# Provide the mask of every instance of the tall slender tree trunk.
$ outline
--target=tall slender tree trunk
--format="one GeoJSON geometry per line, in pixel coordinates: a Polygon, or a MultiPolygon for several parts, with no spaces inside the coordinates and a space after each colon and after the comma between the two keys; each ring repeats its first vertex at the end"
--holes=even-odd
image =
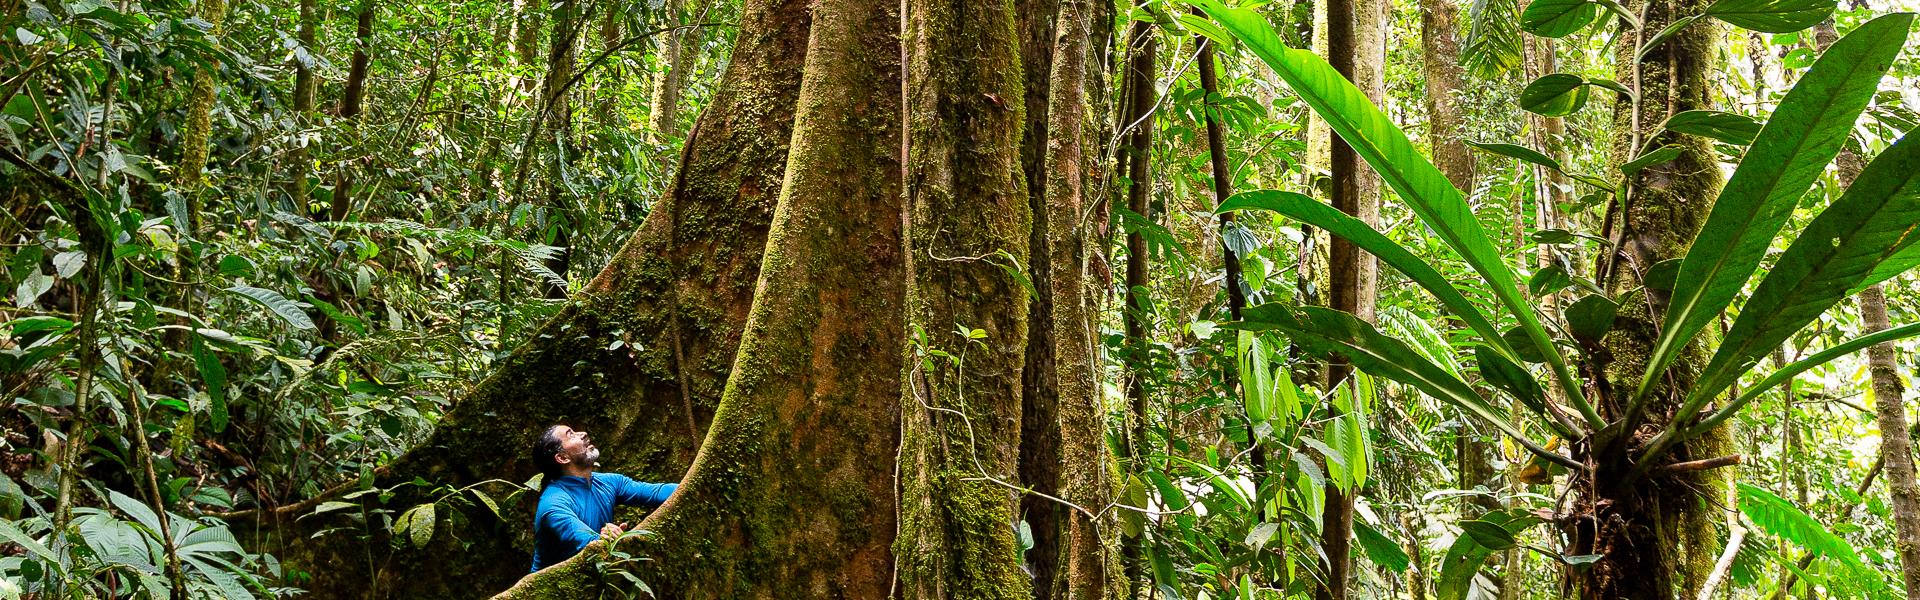
{"type": "MultiPolygon", "coordinates": [[[[676,30],[662,34],[659,52],[660,73],[655,79],[651,97],[651,110],[648,122],[650,131],[656,140],[678,136],[678,110],[681,92],[689,65],[683,56],[685,36],[689,35],[689,30],[676,30]]],[[[684,0],[666,0],[665,21],[668,25],[680,25],[685,19],[684,0]]]]}
{"type": "MultiPolygon", "coordinates": [[[[374,0],[360,0],[356,13],[356,25],[355,46],[341,100],[336,113],[358,137],[359,118],[364,100],[369,72],[372,29],[376,6],[374,0]]],[[[335,221],[344,220],[352,206],[353,200],[352,190],[353,180],[351,168],[342,163],[338,168],[328,218],[335,221]]]]}
{"type": "Polygon", "coordinates": [[[1087,217],[1093,200],[1085,188],[1085,137],[1087,100],[1084,87],[1092,50],[1089,46],[1091,5],[1085,0],[1062,0],[1055,37],[1048,115],[1049,138],[1046,158],[1049,244],[1053,290],[1054,355],[1058,378],[1062,498],[1077,507],[1068,516],[1064,548],[1065,576],[1064,589],[1067,600],[1097,600],[1112,593],[1109,519],[1096,517],[1111,495],[1104,431],[1104,410],[1097,375],[1097,355],[1090,316],[1093,305],[1087,270],[1093,222],[1087,217]]]}
{"type": "Polygon", "coordinates": [[[907,343],[907,366],[902,397],[901,528],[895,547],[904,598],[969,598],[1021,600],[1031,597],[1029,577],[1020,569],[1016,533],[1018,498],[1009,482],[1017,481],[1027,321],[1025,291],[998,257],[990,261],[970,257],[1005,256],[1014,264],[1026,264],[1031,222],[1019,152],[1025,112],[1020,69],[1020,45],[1011,3],[1004,0],[915,0],[907,3],[905,80],[908,316],[915,339],[907,343]]]}
{"type": "MultiPolygon", "coordinates": [[[[1884,342],[1868,348],[1869,368],[1876,420],[1880,430],[1881,442],[1879,453],[1886,474],[1895,529],[1894,549],[1901,559],[1903,587],[1910,598],[1920,594],[1920,485],[1916,480],[1912,438],[1906,413],[1904,387],[1900,382],[1894,342],[1884,342]]],[[[1861,291],[1858,298],[1863,319],[1862,335],[1891,328],[1883,285],[1877,284],[1861,291]]],[[[1864,167],[1864,160],[1848,145],[1843,145],[1836,162],[1840,183],[1849,187],[1864,167]]],[[[1839,37],[1830,18],[1814,29],[1817,50],[1824,53],[1839,37]]]]}
{"type": "MultiPolygon", "coordinates": [[[[575,152],[572,104],[568,86],[576,70],[578,40],[591,15],[585,13],[579,2],[568,1],[557,4],[554,9],[554,29],[547,58],[548,70],[541,87],[540,114],[536,118],[547,123],[544,129],[552,134],[556,154],[549,166],[546,203],[547,225],[556,232],[550,243],[560,249],[544,263],[546,268],[560,278],[561,282],[548,281],[543,287],[544,295],[552,300],[568,297],[564,281],[568,275],[572,255],[571,240],[576,216],[564,205],[563,198],[566,193],[564,172],[569,169],[575,152]]],[[[523,152],[532,153],[532,148],[524,148],[523,152]]]]}
{"type": "MultiPolygon", "coordinates": [[[[1376,105],[1384,99],[1385,85],[1383,77],[1387,2],[1380,0],[1330,0],[1327,4],[1327,58],[1334,68],[1357,85],[1376,105]]],[[[1354,314],[1365,321],[1373,321],[1377,281],[1375,259],[1344,239],[1334,238],[1329,248],[1329,303],[1332,308],[1354,314]]],[[[1327,586],[1316,594],[1322,600],[1345,600],[1347,583],[1351,575],[1351,544],[1354,497],[1331,481],[1326,484],[1322,528],[1322,547],[1326,555],[1327,586]]],[[[1380,181],[1342,138],[1332,136],[1330,150],[1332,206],[1371,225],[1379,220],[1380,181]]],[[[1338,358],[1329,367],[1328,386],[1343,385],[1353,369],[1338,358]]]]}
{"type": "MultiPolygon", "coordinates": [[[[1121,127],[1133,127],[1126,135],[1127,208],[1143,221],[1152,222],[1151,195],[1151,156],[1156,95],[1154,86],[1157,36],[1152,23],[1137,20],[1127,40],[1128,59],[1122,87],[1128,109],[1122,112],[1121,127]]],[[[1150,312],[1140,305],[1146,300],[1141,295],[1150,285],[1148,250],[1144,234],[1136,228],[1126,235],[1127,259],[1122,310],[1128,353],[1134,366],[1127,378],[1128,416],[1128,473],[1137,475],[1147,470],[1149,401],[1145,381],[1152,372],[1150,312]]],[[[1144,534],[1128,539],[1122,549],[1129,598],[1135,596],[1142,577],[1144,534]]]]}
{"type": "MultiPolygon", "coordinates": [[[[298,56],[294,59],[295,81],[292,100],[296,123],[303,128],[309,126],[313,115],[317,84],[317,79],[309,63],[318,61],[319,48],[315,28],[319,19],[317,0],[300,0],[296,37],[307,57],[304,61],[298,56]]],[[[295,210],[300,214],[308,213],[312,192],[310,179],[313,166],[310,149],[298,142],[289,152],[292,170],[289,190],[295,210]]]]}
{"type": "MultiPolygon", "coordinates": [[[[1617,80],[1638,91],[1641,103],[1619,102],[1615,106],[1614,162],[1621,165],[1646,149],[1672,143],[1685,150],[1678,159],[1636,173],[1625,211],[1614,214],[1621,256],[1602,258],[1604,279],[1599,284],[1622,306],[1614,327],[1601,344],[1606,363],[1601,374],[1614,390],[1631,390],[1646,366],[1647,354],[1658,334],[1657,320],[1668,300],[1664,291],[1644,288],[1645,269],[1658,262],[1682,256],[1700,229],[1722,184],[1715,151],[1701,138],[1667,133],[1658,126],[1672,114],[1687,110],[1711,109],[1709,75],[1715,68],[1720,31],[1711,23],[1700,21],[1649,52],[1637,65],[1634,48],[1676,19],[1700,13],[1706,3],[1700,0],[1639,0],[1628,9],[1646,17],[1642,27],[1616,52],[1617,80]]],[[[1575,553],[1605,555],[1585,572],[1568,572],[1579,598],[1665,599],[1699,586],[1721,548],[1711,534],[1699,533],[1696,513],[1719,514],[1701,495],[1715,498],[1726,474],[1707,471],[1624,484],[1634,450],[1625,441],[1594,450],[1592,481],[1574,480],[1574,518],[1565,524],[1575,553]]],[[[1666,380],[1654,388],[1641,431],[1621,434],[1617,439],[1632,440],[1663,427],[1715,341],[1701,338],[1684,350],[1666,380]]],[[[1726,437],[1724,428],[1675,449],[1675,461],[1721,456],[1726,437]]],[[[1624,401],[1602,402],[1601,415],[1610,421],[1620,418],[1624,401]]]]}
{"type": "Polygon", "coordinates": [[[1020,511],[1032,534],[1033,546],[1026,553],[1026,566],[1033,576],[1033,598],[1044,600],[1057,597],[1060,548],[1067,508],[1044,496],[1060,496],[1061,439],[1058,406],[1058,374],[1055,366],[1052,267],[1049,239],[1050,224],[1046,190],[1049,177],[1045,169],[1053,55],[1059,0],[1015,0],[1024,82],[1024,127],[1020,157],[1032,218],[1027,269],[1034,291],[1028,306],[1029,322],[1022,380],[1023,405],[1019,470],[1021,481],[1036,492],[1022,497],[1020,511]]]}
{"type": "Polygon", "coordinates": [[[1421,0],[1421,28],[1425,77],[1427,87],[1426,104],[1432,155],[1435,164],[1453,185],[1465,194],[1472,194],[1475,158],[1460,136],[1464,129],[1464,121],[1456,96],[1462,89],[1464,72],[1459,63],[1458,8],[1454,0],[1421,0]]]}

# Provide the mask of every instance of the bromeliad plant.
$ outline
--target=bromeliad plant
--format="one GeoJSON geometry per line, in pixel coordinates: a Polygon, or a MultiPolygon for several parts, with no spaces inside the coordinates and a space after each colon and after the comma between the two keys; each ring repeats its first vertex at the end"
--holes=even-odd
{"type": "MultiPolygon", "coordinates": [[[[1741,304],[1730,328],[1692,384],[1669,392],[1671,411],[1650,419],[1657,390],[1684,349],[1733,304],[1801,199],[1831,162],[1906,40],[1914,15],[1888,14],[1858,27],[1819,57],[1758,131],[1716,139],[1752,142],[1677,269],[1644,371],[1628,382],[1595,381],[1603,366],[1598,344],[1613,326],[1621,299],[1592,292],[1551,315],[1531,304],[1463,197],[1368,98],[1313,52],[1287,48],[1258,13],[1201,0],[1195,3],[1271,68],[1369,164],[1419,218],[1484,280],[1476,295],[1493,297],[1506,315],[1483,313],[1458,283],[1370,226],[1305,195],[1275,190],[1250,191],[1229,198],[1218,211],[1265,209],[1328,231],[1364,248],[1429,292],[1479,338],[1471,352],[1485,381],[1516,400],[1533,423],[1565,441],[1572,454],[1555,452],[1493,400],[1408,346],[1346,312],[1271,304],[1246,309],[1240,329],[1282,332],[1307,351],[1344,356],[1363,371],[1411,386],[1478,417],[1546,461],[1573,470],[1586,506],[1634,494],[1633,486],[1671,471],[1671,450],[1714,429],[1771,388],[1808,369],[1880,342],[1920,335],[1917,323],[1859,337],[1782,367],[1742,390],[1734,387],[1762,358],[1848,296],[1920,263],[1920,136],[1910,131],[1867,165],[1855,183],[1804,228],[1741,304]],[[1527,363],[1541,364],[1546,380],[1537,379],[1527,363]],[[1505,330],[1494,324],[1508,317],[1517,325],[1505,330]]],[[[1833,10],[1830,2],[1822,10],[1787,12],[1754,23],[1787,31],[1812,26],[1833,10]]],[[[1676,147],[1653,150],[1621,167],[1623,173],[1679,156],[1676,147]]],[[[1727,128],[1693,127],[1707,115],[1694,115],[1667,126],[1676,131],[1709,135],[1727,128]]],[[[1571,553],[1563,562],[1584,569],[1615,557],[1571,553]]],[[[1616,196],[1625,195],[1629,185],[1582,178],[1616,196]]],[[[1663,41],[1690,19],[1654,36],[1649,46],[1663,41]]],[[[1782,12],[1806,2],[1784,2],[1782,12]]]]}

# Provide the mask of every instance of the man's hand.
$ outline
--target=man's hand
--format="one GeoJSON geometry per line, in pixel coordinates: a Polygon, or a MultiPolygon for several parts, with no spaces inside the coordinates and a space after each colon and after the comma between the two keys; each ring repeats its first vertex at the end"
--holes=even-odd
{"type": "Polygon", "coordinates": [[[623,533],[623,528],[620,524],[614,523],[608,523],[602,527],[600,532],[602,537],[611,539],[619,536],[623,533]]]}

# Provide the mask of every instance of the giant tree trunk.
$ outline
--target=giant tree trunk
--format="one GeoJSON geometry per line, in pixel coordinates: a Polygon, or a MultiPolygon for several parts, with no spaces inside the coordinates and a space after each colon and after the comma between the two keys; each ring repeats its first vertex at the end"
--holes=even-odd
{"type": "Polygon", "coordinates": [[[1060,443],[1058,412],[1058,383],[1054,360],[1053,290],[1049,247],[1045,160],[1054,38],[1060,0],[1015,0],[1024,80],[1024,129],[1020,156],[1032,221],[1027,268],[1034,293],[1029,303],[1028,332],[1022,376],[1022,410],[1019,473],[1022,482],[1038,493],[1022,497],[1020,511],[1032,534],[1033,547],[1026,552],[1026,565],[1033,577],[1033,598],[1054,599],[1065,508],[1047,497],[1059,495],[1060,443]]]}
{"type": "MultiPolygon", "coordinates": [[[[760,269],[762,252],[785,166],[808,31],[804,1],[755,0],[744,8],[740,22],[756,34],[739,38],[728,70],[684,151],[679,177],[628,243],[574,301],[453,408],[429,438],[385,469],[379,484],[392,485],[419,477],[435,483],[469,483],[495,478],[522,481],[534,473],[525,454],[535,434],[554,422],[565,422],[590,430],[607,453],[604,468],[645,480],[678,481],[691,462],[730,371],[760,269]]],[[[440,535],[426,551],[400,550],[388,557],[384,532],[363,543],[351,532],[336,532],[313,543],[306,536],[317,529],[347,524],[338,512],[293,522],[298,513],[273,510],[248,520],[261,522],[249,547],[267,547],[287,564],[316,575],[305,587],[316,597],[468,598],[504,588],[522,573],[517,565],[530,563],[531,501],[507,504],[503,521],[482,510],[464,511],[455,520],[474,529],[456,544],[451,535],[440,535]],[[420,569],[432,570],[436,577],[416,577],[420,569]]]]}
{"type": "MultiPolygon", "coordinates": [[[[1327,4],[1327,57],[1332,66],[1356,85],[1377,105],[1384,100],[1385,31],[1388,3],[1381,0],[1330,0],[1327,4]]],[[[1329,303],[1332,308],[1354,314],[1365,321],[1373,321],[1377,288],[1376,259],[1343,238],[1335,237],[1329,247],[1330,290],[1329,303]]],[[[1322,547],[1326,556],[1327,586],[1315,595],[1323,600],[1345,600],[1347,581],[1351,574],[1351,544],[1354,498],[1359,490],[1343,490],[1331,480],[1325,486],[1325,505],[1322,522],[1322,547]]],[[[1343,138],[1336,135],[1331,140],[1330,165],[1332,206],[1371,225],[1378,220],[1381,181],[1363,163],[1343,138]]],[[[1353,369],[1338,358],[1329,367],[1328,386],[1342,385],[1353,369]]]]}
{"type": "MultiPolygon", "coordinates": [[[[1659,125],[1675,112],[1710,108],[1708,77],[1716,60],[1717,28],[1703,22],[1687,28],[1645,56],[1635,73],[1633,44],[1622,44],[1616,56],[1620,81],[1638,89],[1643,102],[1637,115],[1628,101],[1615,105],[1615,164],[1624,164],[1635,150],[1675,144],[1686,150],[1677,160],[1638,172],[1627,210],[1614,218],[1625,229],[1608,232],[1621,241],[1621,256],[1614,257],[1599,284],[1622,306],[1613,330],[1602,340],[1603,376],[1621,396],[1631,394],[1658,334],[1657,321],[1668,300],[1665,292],[1643,288],[1645,270],[1657,262],[1682,256],[1704,221],[1722,183],[1715,153],[1702,138],[1663,133],[1659,125]]],[[[1665,426],[1682,393],[1689,388],[1713,341],[1701,338],[1687,347],[1661,384],[1656,386],[1640,431],[1618,434],[1616,442],[1594,449],[1592,481],[1572,481],[1576,496],[1572,518],[1566,523],[1574,554],[1599,554],[1605,557],[1583,572],[1568,570],[1580,598],[1666,599],[1676,596],[1681,585],[1700,580],[1720,548],[1683,531],[1697,511],[1718,512],[1702,501],[1699,490],[1711,490],[1720,474],[1710,472],[1625,483],[1637,445],[1665,426]]],[[[1641,0],[1628,8],[1646,16],[1640,36],[1651,36],[1676,19],[1701,12],[1706,3],[1700,0],[1641,0]]],[[[1676,462],[1709,457],[1724,433],[1706,435],[1674,450],[1676,462]]],[[[1601,403],[1602,416],[1612,422],[1620,417],[1626,401],[1617,396],[1601,403]]]]}
{"type": "Polygon", "coordinates": [[[1024,112],[1019,48],[1011,4],[1003,0],[916,0],[907,4],[906,54],[908,319],[915,338],[907,344],[907,368],[902,404],[900,539],[893,546],[900,566],[901,598],[967,598],[1023,600],[1031,596],[1029,578],[1020,568],[1016,531],[1018,498],[1008,482],[1017,482],[1028,299],[1020,282],[1001,267],[1027,263],[1031,218],[1019,156],[1024,112]]]}

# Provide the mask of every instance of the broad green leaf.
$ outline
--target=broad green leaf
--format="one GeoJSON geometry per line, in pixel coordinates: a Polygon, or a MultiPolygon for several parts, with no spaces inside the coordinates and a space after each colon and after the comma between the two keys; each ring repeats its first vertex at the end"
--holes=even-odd
{"type": "Polygon", "coordinates": [[[1920,220],[1920,135],[1910,132],[1875,158],[1859,175],[1849,188],[1804,228],[1756,286],[1691,392],[1693,404],[1704,402],[1729,385],[1763,357],[1845,297],[1856,284],[1865,279],[1880,262],[1913,241],[1912,229],[1920,220]]]}
{"type": "Polygon", "coordinates": [[[1499,523],[1482,520],[1470,520],[1459,524],[1465,534],[1471,537],[1475,543],[1494,551],[1502,551],[1515,547],[1517,543],[1512,532],[1508,531],[1499,523]]]}
{"type": "Polygon", "coordinates": [[[1293,309],[1276,304],[1267,304],[1245,309],[1242,321],[1226,326],[1251,330],[1276,330],[1287,334],[1298,345],[1307,351],[1318,354],[1338,354],[1345,357],[1360,371],[1412,386],[1441,401],[1462,409],[1510,436],[1518,443],[1537,453],[1552,455],[1548,450],[1528,438],[1506,418],[1506,412],[1478,395],[1469,385],[1427,360],[1403,342],[1382,335],[1369,324],[1346,312],[1310,306],[1293,309]]]}
{"type": "MultiPolygon", "coordinates": [[[[1440,577],[1436,582],[1436,599],[1441,600],[1464,600],[1472,589],[1471,581],[1495,550],[1482,545],[1471,535],[1457,536],[1442,560],[1440,577]]],[[[1502,529],[1509,538],[1541,522],[1538,518],[1531,515],[1502,512],[1491,512],[1476,521],[1495,525],[1502,529]]]]}
{"type": "Polygon", "coordinates": [[[1590,25],[1599,16],[1602,6],[1590,0],[1534,0],[1528,4],[1521,17],[1521,26],[1523,30],[1543,37],[1556,38],[1565,37],[1590,25]]]}
{"type": "Polygon", "coordinates": [[[1792,33],[1815,25],[1831,16],[1837,5],[1836,0],[1718,0],[1706,8],[1706,14],[1741,28],[1768,33],[1792,33]]]}
{"type": "Polygon", "coordinates": [[[1716,411],[1688,430],[1688,436],[1707,430],[1730,417],[1741,408],[1772,388],[1788,381],[1801,373],[1846,355],[1879,343],[1920,336],[1920,322],[1896,327],[1857,337],[1782,367],[1744,391],[1740,396],[1723,408],[1716,411]]]}
{"type": "Polygon", "coordinates": [[[436,518],[434,503],[425,503],[408,512],[413,515],[406,529],[411,541],[416,548],[425,548],[433,536],[436,518]]]}
{"type": "Polygon", "coordinates": [[[224,431],[228,418],[228,410],[226,394],[227,373],[219,358],[210,347],[195,337],[190,344],[196,367],[206,388],[210,401],[209,423],[215,433],[224,431]]]}
{"type": "Polygon", "coordinates": [[[1567,306],[1564,312],[1569,331],[1576,340],[1588,343],[1597,343],[1612,327],[1619,308],[1616,302],[1597,294],[1590,294],[1579,299],[1567,306]]]}
{"type": "Polygon", "coordinates": [[[31,333],[42,332],[50,332],[54,334],[64,333],[72,329],[74,322],[56,316],[38,315],[11,320],[0,325],[11,330],[11,336],[18,338],[31,333]]]}
{"type": "Polygon", "coordinates": [[[315,326],[310,317],[297,305],[280,294],[268,289],[241,285],[227,288],[227,290],[253,301],[269,309],[292,327],[303,330],[314,329],[315,326]]]}
{"type": "Polygon", "coordinates": [[[1383,533],[1361,520],[1353,521],[1355,538],[1369,560],[1394,573],[1406,573],[1411,563],[1411,559],[1399,545],[1383,533]]]}
{"type": "Polygon", "coordinates": [[[1680,133],[1706,137],[1730,144],[1739,145],[1746,145],[1751,143],[1762,127],[1760,123],[1745,115],[1707,110],[1689,110],[1671,116],[1663,125],[1666,129],[1680,133]]]}
{"type": "Polygon", "coordinates": [[[1651,166],[1670,162],[1678,158],[1684,151],[1683,146],[1673,145],[1666,145],[1644,153],[1638,157],[1620,166],[1622,173],[1630,177],[1639,171],[1651,166]]]}
{"type": "Polygon", "coordinates": [[[1512,361],[1484,346],[1475,346],[1475,355],[1481,375],[1490,384],[1510,394],[1524,405],[1541,415],[1547,415],[1546,399],[1542,388],[1529,372],[1512,361]]]}
{"type": "Polygon", "coordinates": [[[1727,183],[1680,266],[1659,337],[1649,356],[1649,364],[1634,395],[1636,406],[1688,342],[1705,326],[1715,320],[1742,288],[1797,203],[1835,155],[1905,41],[1913,15],[1893,13],[1862,25],[1830,47],[1782,100],[1727,183]]]}
{"type": "Polygon", "coordinates": [[[1530,112],[1550,117],[1570,115],[1584,106],[1589,96],[1587,81],[1578,75],[1562,73],[1556,73],[1543,76],[1528,84],[1522,91],[1519,102],[1521,107],[1530,112]]]}
{"type": "Polygon", "coordinates": [[[1300,194],[1273,190],[1258,190],[1236,194],[1223,203],[1216,212],[1255,209],[1269,210],[1319,228],[1353,243],[1402,273],[1435,296],[1444,307],[1504,353],[1511,355],[1515,352],[1501,339],[1499,331],[1480,310],[1454,286],[1453,281],[1407,250],[1364,223],[1324,203],[1300,194]]]}
{"type": "Polygon", "coordinates": [[[1920,265],[1920,244],[1914,244],[1913,240],[1920,239],[1920,225],[1907,232],[1907,236],[1902,242],[1905,246],[1892,254],[1875,268],[1870,275],[1855,286],[1849,293],[1854,293],[1897,276],[1920,265]]]}
{"type": "MultiPolygon", "coordinates": [[[[1312,52],[1285,47],[1262,15],[1250,9],[1229,9],[1215,0],[1199,0],[1196,4],[1252,50],[1358,154],[1430,229],[1480,274],[1495,297],[1522,324],[1533,344],[1550,357],[1556,377],[1567,390],[1584,390],[1554,346],[1528,300],[1521,293],[1513,275],[1463,197],[1385,114],[1323,59],[1312,52]]],[[[1572,399],[1592,426],[1601,426],[1598,414],[1584,398],[1575,394],[1572,399]]]]}
{"type": "Polygon", "coordinates": [[[1526,147],[1512,144],[1469,142],[1464,142],[1470,146],[1492,153],[1520,160],[1524,162],[1549,168],[1558,171],[1563,171],[1562,165],[1558,162],[1542,153],[1526,147]]]}

